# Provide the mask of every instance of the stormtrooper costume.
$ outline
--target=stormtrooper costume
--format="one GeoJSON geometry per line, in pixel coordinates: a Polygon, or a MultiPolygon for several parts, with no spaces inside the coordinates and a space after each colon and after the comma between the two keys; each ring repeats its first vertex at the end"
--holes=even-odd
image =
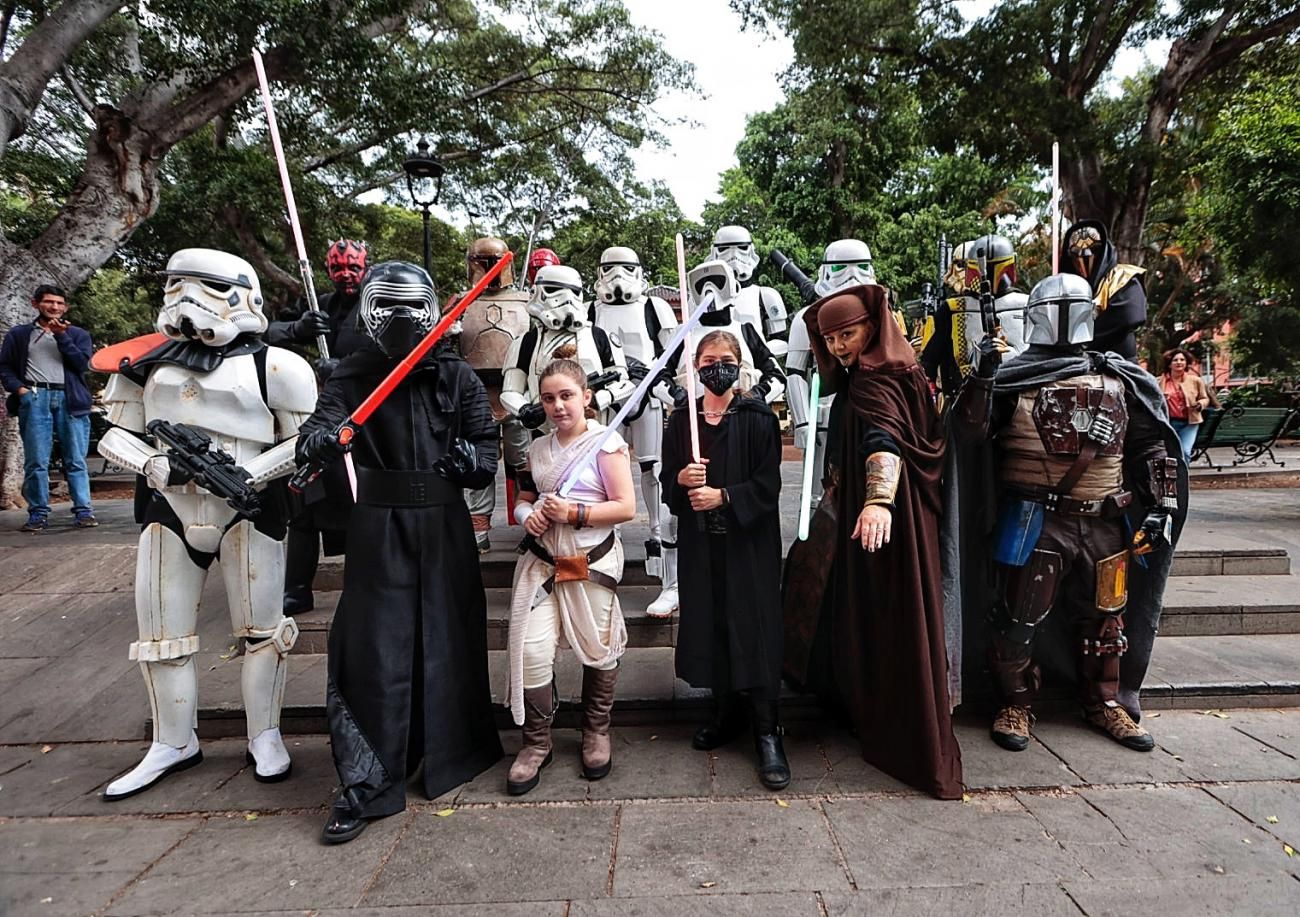
{"type": "MultiPolygon", "coordinates": [[[[508,264],[496,281],[467,309],[460,319],[458,336],[460,353],[486,387],[494,418],[500,425],[501,437],[500,450],[505,470],[508,499],[512,496],[518,472],[525,467],[530,439],[527,432],[502,404],[502,366],[510,349],[529,328],[528,294],[514,287],[513,267],[508,264]]],[[[466,498],[480,553],[488,550],[490,525],[496,502],[495,483],[483,489],[467,491],[466,498]]],[[[473,241],[467,252],[467,283],[471,288],[509,249],[501,239],[486,237],[473,241]]],[[[453,299],[445,308],[449,309],[455,305],[453,299]]]]}
{"type": "Polygon", "coordinates": [[[539,374],[554,357],[555,351],[566,344],[577,349],[573,358],[591,373],[618,372],[617,380],[596,390],[592,402],[603,421],[607,420],[610,409],[626,400],[635,387],[629,380],[622,350],[603,329],[591,325],[582,298],[582,281],[576,270],[567,266],[551,265],[538,270],[527,311],[535,321],[534,326],[513,342],[502,365],[503,380],[500,401],[506,411],[531,431],[542,428],[546,417],[539,401],[539,374]]]}
{"type": "Polygon", "coordinates": [[[279,718],[289,653],[299,632],[294,620],[282,615],[285,515],[268,506],[254,520],[241,515],[223,499],[189,481],[146,436],[148,422],[159,419],[187,425],[211,436],[213,447],[229,454],[255,488],[293,472],[296,431],[316,406],[316,376],[307,361],[292,352],[265,345],[259,337],[267,329],[258,279],[249,262],[224,252],[188,248],[173,255],[167,266],[163,307],[155,327],[171,340],[112,378],[104,397],[112,425],[98,447],[106,458],[145,477],[152,491],[139,541],[135,590],[140,639],[130,646],[129,657],[140,662],[153,713],[153,743],[141,764],[109,784],[102,797],[109,802],[131,796],[202,760],[197,734],[196,624],[201,595],[211,562],[220,557],[234,634],[246,639],[241,681],[249,735],[248,756],[257,780],[270,783],[289,777],[291,762],[280,735],[279,718]]]}
{"type": "MultiPolygon", "coordinates": [[[[665,300],[647,295],[648,288],[638,254],[628,247],[608,247],[602,254],[594,287],[593,326],[605,332],[626,357],[647,367],[663,353],[678,325],[674,312],[665,300]]],[[[651,617],[669,617],[677,604],[676,523],[667,507],[663,506],[659,475],[664,428],[664,409],[673,404],[671,377],[658,380],[619,432],[632,443],[633,452],[641,473],[642,492],[649,520],[650,539],[646,544],[646,573],[661,579],[662,592],[646,609],[651,617]],[[669,537],[663,540],[662,519],[669,519],[669,537]]]]}
{"type": "MultiPolygon", "coordinates": [[[[810,395],[810,373],[815,371],[808,329],[803,319],[808,307],[804,307],[793,317],[786,358],[787,390],[786,404],[792,421],[795,447],[807,449],[811,423],[808,414],[810,395]]],[[[841,239],[827,246],[820,264],[815,289],[819,297],[824,297],[838,290],[859,285],[877,283],[870,250],[866,243],[855,239],[841,239]]],[[[831,406],[834,394],[820,397],[815,421],[813,498],[818,499],[822,491],[821,477],[831,406]]]]}
{"type": "Polygon", "coordinates": [[[789,330],[789,320],[785,305],[778,292],[773,288],[752,283],[754,273],[760,262],[750,232],[742,226],[728,225],[719,228],[715,234],[710,253],[710,260],[720,260],[729,265],[739,285],[739,291],[733,304],[734,311],[740,321],[749,323],[763,335],[765,343],[773,355],[779,359],[785,355],[787,347],[785,340],[789,330]]]}
{"type": "MultiPolygon", "coordinates": [[[[785,375],[761,332],[751,323],[740,318],[733,307],[741,289],[729,265],[721,260],[705,261],[687,273],[688,295],[693,311],[711,291],[717,307],[702,316],[698,327],[691,337],[692,344],[710,332],[718,330],[728,331],[739,341],[742,354],[739,386],[753,397],[760,398],[770,404],[780,399],[785,391],[785,375]]],[[[693,359],[694,354],[683,354],[679,357],[677,378],[680,386],[685,381],[686,359],[693,359]]],[[[675,407],[684,407],[686,394],[680,387],[673,390],[675,407]]],[[[703,386],[697,381],[696,397],[702,396],[703,386]]]]}

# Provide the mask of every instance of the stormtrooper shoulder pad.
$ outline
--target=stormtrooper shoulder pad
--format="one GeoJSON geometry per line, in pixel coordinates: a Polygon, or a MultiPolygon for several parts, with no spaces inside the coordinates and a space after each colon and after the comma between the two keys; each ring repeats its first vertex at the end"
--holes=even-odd
{"type": "Polygon", "coordinates": [[[317,394],[316,376],[311,366],[304,358],[289,350],[276,347],[267,347],[267,402],[270,409],[306,414],[312,413],[315,409],[317,394]]]}

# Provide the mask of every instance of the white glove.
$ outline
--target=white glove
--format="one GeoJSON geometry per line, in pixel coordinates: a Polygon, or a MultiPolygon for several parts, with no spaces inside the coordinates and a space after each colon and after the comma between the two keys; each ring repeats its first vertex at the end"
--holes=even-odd
{"type": "Polygon", "coordinates": [[[594,393],[594,399],[597,410],[604,410],[610,407],[613,402],[613,396],[607,389],[600,389],[594,393]]]}
{"type": "Polygon", "coordinates": [[[166,456],[156,456],[147,460],[144,467],[145,476],[151,487],[157,490],[161,490],[167,486],[170,479],[171,470],[169,461],[166,456]]]}

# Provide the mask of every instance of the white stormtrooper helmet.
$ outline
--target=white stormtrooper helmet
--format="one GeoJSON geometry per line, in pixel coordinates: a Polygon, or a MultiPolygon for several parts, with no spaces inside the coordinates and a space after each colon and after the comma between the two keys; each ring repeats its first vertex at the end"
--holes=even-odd
{"type": "Polygon", "coordinates": [[[837,290],[857,285],[877,283],[870,250],[866,243],[856,239],[842,239],[827,245],[820,265],[815,290],[821,296],[825,296],[837,290]]]}
{"type": "Polygon", "coordinates": [[[548,265],[538,270],[527,309],[530,315],[551,330],[571,330],[583,327],[586,323],[586,311],[583,307],[581,277],[575,269],[561,265],[548,265]]]}
{"type": "Polygon", "coordinates": [[[197,341],[210,347],[223,347],[242,334],[260,334],[268,328],[268,321],[262,310],[263,303],[258,277],[249,262],[230,253],[200,248],[189,248],[174,253],[166,267],[163,305],[155,324],[159,332],[176,341],[197,341]]]}
{"type": "Polygon", "coordinates": [[[1061,347],[1086,343],[1093,339],[1095,316],[1092,288],[1086,279],[1073,274],[1053,274],[1036,284],[1029,295],[1024,315],[1027,332],[1025,338],[1027,343],[1061,347]]]}
{"type": "Polygon", "coordinates": [[[730,265],[722,260],[710,260],[702,263],[689,271],[687,275],[688,294],[693,308],[698,307],[707,295],[712,291],[718,309],[728,308],[740,292],[740,287],[730,265]]]}
{"type": "Polygon", "coordinates": [[[608,248],[602,253],[594,286],[594,290],[599,301],[606,304],[627,304],[635,302],[643,297],[648,286],[644,279],[643,269],[636,251],[626,247],[617,246],[608,248]]]}
{"type": "Polygon", "coordinates": [[[715,233],[709,259],[725,261],[730,267],[737,281],[742,284],[749,280],[760,263],[760,259],[755,249],[751,234],[746,228],[736,225],[721,226],[715,233]]]}

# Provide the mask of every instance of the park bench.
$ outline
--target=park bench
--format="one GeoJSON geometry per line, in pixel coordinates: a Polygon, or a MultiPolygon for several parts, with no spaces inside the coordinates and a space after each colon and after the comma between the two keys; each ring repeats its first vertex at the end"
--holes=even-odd
{"type": "Polygon", "coordinates": [[[1293,428],[1300,417],[1300,409],[1283,407],[1248,407],[1238,406],[1206,413],[1205,419],[1199,427],[1191,457],[1192,463],[1204,457],[1209,466],[1219,470],[1224,466],[1214,464],[1209,454],[1208,449],[1219,447],[1232,447],[1237,456],[1231,463],[1233,467],[1256,460],[1265,454],[1275,465],[1284,466],[1284,462],[1277,460],[1272,450],[1278,438],[1293,428]]]}

